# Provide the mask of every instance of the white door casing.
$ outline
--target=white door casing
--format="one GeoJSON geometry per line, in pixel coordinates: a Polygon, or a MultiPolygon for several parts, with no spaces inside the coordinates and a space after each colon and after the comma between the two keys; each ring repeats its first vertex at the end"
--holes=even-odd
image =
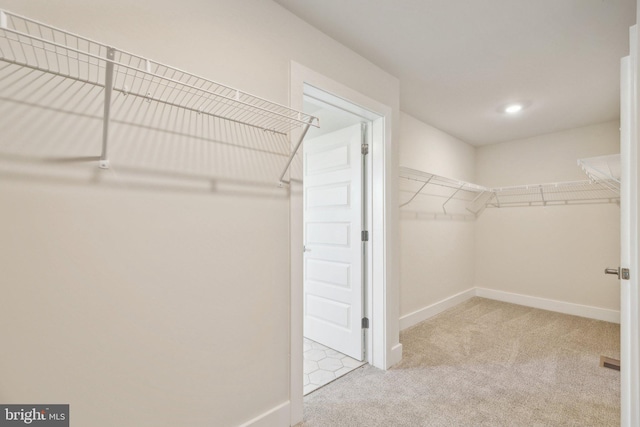
{"type": "MultiPolygon", "coordinates": [[[[397,130],[398,106],[394,103],[397,98],[382,95],[376,100],[346,85],[291,60],[290,107],[303,111],[303,97],[308,95],[361,116],[371,124],[367,130],[370,146],[368,177],[368,208],[367,225],[372,237],[367,254],[367,275],[365,279],[367,291],[366,310],[371,320],[369,329],[365,329],[367,350],[366,361],[379,369],[387,369],[402,359],[402,346],[399,342],[399,305],[398,286],[399,278],[397,252],[398,242],[398,203],[396,170],[397,144],[393,144],[393,135],[397,130]]],[[[290,392],[290,425],[296,425],[303,420],[303,211],[302,170],[290,187],[291,299],[290,349],[291,353],[290,392]]],[[[294,139],[300,132],[293,131],[294,139]]]]}
{"type": "Polygon", "coordinates": [[[637,116],[638,82],[638,39],[637,29],[634,25],[630,32],[630,56],[623,59],[621,63],[621,214],[621,259],[620,268],[630,269],[629,280],[620,280],[621,292],[621,427],[640,426],[640,349],[639,342],[640,328],[638,280],[638,242],[638,191],[639,187],[638,178],[638,120],[637,116]]]}
{"type": "Polygon", "coordinates": [[[359,124],[305,141],[303,154],[304,224],[304,336],[356,359],[363,360],[362,332],[363,302],[363,262],[361,233],[363,229],[362,211],[363,177],[361,146],[362,136],[361,125],[359,124]]]}

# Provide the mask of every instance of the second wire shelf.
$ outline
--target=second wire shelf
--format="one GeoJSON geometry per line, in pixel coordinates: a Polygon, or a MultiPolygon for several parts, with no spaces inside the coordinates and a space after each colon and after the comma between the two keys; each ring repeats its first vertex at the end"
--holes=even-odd
{"type": "Polygon", "coordinates": [[[485,208],[544,206],[597,203],[613,203],[620,201],[620,155],[613,155],[582,159],[577,161],[589,178],[588,180],[489,188],[474,184],[404,167],[400,168],[401,187],[401,208],[411,204],[420,204],[423,208],[443,214],[471,214],[477,218],[485,208]],[[416,200],[422,196],[429,196],[430,202],[416,200]]]}

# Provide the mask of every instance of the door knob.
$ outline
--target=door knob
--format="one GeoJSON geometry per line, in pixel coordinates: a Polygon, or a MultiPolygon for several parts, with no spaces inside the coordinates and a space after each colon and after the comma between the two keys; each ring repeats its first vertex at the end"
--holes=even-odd
{"type": "Polygon", "coordinates": [[[629,280],[630,275],[629,271],[630,270],[626,268],[622,268],[618,267],[619,268],[605,268],[605,274],[617,275],[618,279],[622,278],[624,280],[629,280]]]}

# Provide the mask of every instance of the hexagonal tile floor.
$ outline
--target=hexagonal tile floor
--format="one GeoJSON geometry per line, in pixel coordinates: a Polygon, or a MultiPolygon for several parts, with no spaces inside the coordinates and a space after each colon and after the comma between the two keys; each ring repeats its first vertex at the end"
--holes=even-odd
{"type": "Polygon", "coordinates": [[[304,338],[304,396],[319,388],[365,364],[341,353],[306,338],[304,338]]]}

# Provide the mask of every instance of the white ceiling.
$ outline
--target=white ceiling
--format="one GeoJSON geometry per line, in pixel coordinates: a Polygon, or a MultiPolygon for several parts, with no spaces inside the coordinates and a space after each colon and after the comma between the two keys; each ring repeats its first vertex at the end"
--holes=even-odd
{"type": "Polygon", "coordinates": [[[468,143],[480,145],[512,140],[613,120],[619,118],[619,59],[628,54],[628,30],[635,22],[635,0],[274,0],[298,16],[400,79],[401,110],[468,143]],[[514,101],[528,102],[530,106],[517,115],[508,116],[498,111],[499,107],[514,101]]]}

